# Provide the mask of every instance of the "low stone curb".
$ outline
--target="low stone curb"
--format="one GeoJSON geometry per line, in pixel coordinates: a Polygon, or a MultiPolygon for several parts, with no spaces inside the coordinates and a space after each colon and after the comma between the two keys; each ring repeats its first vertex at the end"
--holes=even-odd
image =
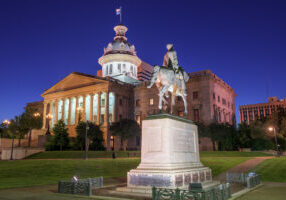
{"type": "Polygon", "coordinates": [[[233,194],[232,193],[232,197],[228,200],[234,200],[249,192],[254,190],[263,186],[263,184],[260,184],[254,187],[249,189],[247,188],[233,194]]]}

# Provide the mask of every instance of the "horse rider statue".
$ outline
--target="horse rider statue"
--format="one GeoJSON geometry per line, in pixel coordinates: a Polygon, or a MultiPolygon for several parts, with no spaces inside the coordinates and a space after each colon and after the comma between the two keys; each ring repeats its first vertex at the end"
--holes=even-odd
{"type": "Polygon", "coordinates": [[[186,82],[188,81],[189,77],[182,67],[179,67],[177,58],[177,54],[174,50],[172,43],[167,45],[167,50],[168,50],[164,57],[163,64],[161,67],[157,65],[154,66],[154,68],[150,83],[147,87],[147,88],[151,88],[153,85],[155,83],[159,91],[159,108],[161,111],[162,107],[162,102],[166,103],[164,104],[168,104],[168,103],[165,98],[166,96],[168,99],[168,92],[171,92],[172,96],[171,114],[172,112],[173,114],[173,107],[175,104],[175,97],[177,96],[181,96],[184,102],[185,112],[186,115],[187,113],[187,106],[186,95],[187,97],[186,88],[186,82]]]}

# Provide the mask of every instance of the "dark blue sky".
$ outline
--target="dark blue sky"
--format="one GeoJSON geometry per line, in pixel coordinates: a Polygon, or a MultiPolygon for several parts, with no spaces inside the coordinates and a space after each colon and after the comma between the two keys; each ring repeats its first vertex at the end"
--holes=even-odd
{"type": "Polygon", "coordinates": [[[73,71],[95,74],[100,67],[96,60],[103,54],[103,49],[114,37],[113,27],[120,21],[114,10],[122,4],[123,10],[123,22],[129,29],[127,35],[129,42],[135,45],[139,57],[150,64],[162,64],[166,43],[174,43],[179,59],[179,63],[189,72],[210,69],[231,86],[238,95],[236,99],[236,105],[265,102],[268,95],[286,98],[286,0],[227,0],[223,1],[213,0],[161,0],[65,0],[0,0],[0,82],[1,88],[0,111],[0,120],[13,117],[22,112],[27,102],[41,100],[40,94],[73,71]]]}

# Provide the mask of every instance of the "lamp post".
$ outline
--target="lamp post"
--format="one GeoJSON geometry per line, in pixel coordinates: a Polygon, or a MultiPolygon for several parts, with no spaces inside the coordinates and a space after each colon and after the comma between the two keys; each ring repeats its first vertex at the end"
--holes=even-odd
{"type": "Polygon", "coordinates": [[[114,136],[111,136],[112,145],[112,149],[114,152],[114,136]]]}
{"type": "MultiPolygon", "coordinates": [[[[14,135],[12,132],[12,140],[11,153],[10,160],[13,160],[13,154],[14,140],[14,135]]],[[[11,122],[7,120],[4,120],[3,123],[5,126],[8,126],[11,122]]]]}
{"type": "Polygon", "coordinates": [[[84,159],[87,160],[88,158],[88,154],[87,139],[87,134],[89,129],[88,120],[86,121],[86,125],[85,140],[85,155],[84,159]]]}
{"type": "Polygon", "coordinates": [[[276,157],[279,157],[278,145],[277,140],[277,136],[275,127],[269,127],[268,129],[269,131],[273,131],[274,133],[275,138],[276,150],[276,157]]]}
{"type": "Polygon", "coordinates": [[[50,130],[50,120],[52,117],[52,115],[51,114],[48,114],[47,113],[46,118],[48,121],[48,125],[46,133],[46,135],[51,135],[50,130]]]}

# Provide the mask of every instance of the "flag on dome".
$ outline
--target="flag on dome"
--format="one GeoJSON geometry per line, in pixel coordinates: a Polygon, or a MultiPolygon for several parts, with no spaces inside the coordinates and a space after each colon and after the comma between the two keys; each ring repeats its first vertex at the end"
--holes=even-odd
{"type": "Polygon", "coordinates": [[[116,15],[120,15],[121,13],[121,8],[117,8],[119,9],[116,9],[116,15]]]}

